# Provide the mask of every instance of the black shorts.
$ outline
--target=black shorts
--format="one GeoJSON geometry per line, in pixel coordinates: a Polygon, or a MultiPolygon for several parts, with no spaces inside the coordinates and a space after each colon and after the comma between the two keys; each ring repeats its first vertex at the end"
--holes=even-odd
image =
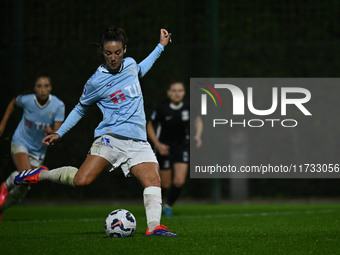
{"type": "Polygon", "coordinates": [[[185,146],[181,145],[182,146],[170,146],[170,154],[165,156],[160,155],[157,151],[156,155],[160,168],[160,170],[167,170],[171,168],[174,163],[189,163],[189,146],[185,146]]]}

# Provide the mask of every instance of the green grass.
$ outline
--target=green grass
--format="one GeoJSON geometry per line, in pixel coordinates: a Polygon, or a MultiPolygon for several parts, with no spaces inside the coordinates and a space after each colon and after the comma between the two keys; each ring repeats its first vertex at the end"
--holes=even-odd
{"type": "Polygon", "coordinates": [[[298,205],[282,205],[179,205],[174,208],[175,217],[169,218],[163,218],[161,222],[180,235],[176,237],[145,237],[146,222],[143,206],[120,206],[129,210],[135,215],[137,222],[137,231],[133,237],[119,239],[106,237],[104,230],[104,220],[109,212],[120,207],[110,206],[19,206],[8,209],[3,215],[3,221],[0,225],[0,254],[108,254],[209,254],[340,254],[340,205],[298,205]]]}

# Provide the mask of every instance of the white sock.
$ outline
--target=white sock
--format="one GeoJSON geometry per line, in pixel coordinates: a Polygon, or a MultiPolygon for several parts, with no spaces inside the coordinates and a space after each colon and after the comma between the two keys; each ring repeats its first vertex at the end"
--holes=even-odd
{"type": "Polygon", "coordinates": [[[162,210],[162,206],[161,187],[152,186],[144,189],[143,198],[144,196],[144,204],[146,213],[147,223],[149,230],[149,231],[153,231],[156,226],[160,225],[161,215],[162,210]]]}
{"type": "Polygon", "coordinates": [[[43,181],[47,180],[55,183],[64,184],[70,186],[74,186],[73,180],[78,170],[77,168],[70,166],[64,166],[66,167],[62,167],[47,171],[42,171],[39,175],[39,181],[43,181]]]}
{"type": "Polygon", "coordinates": [[[15,172],[12,172],[6,180],[5,183],[5,185],[4,185],[7,190],[9,191],[15,186],[14,183],[15,176],[16,176],[20,173],[17,171],[13,171],[15,172]]]}

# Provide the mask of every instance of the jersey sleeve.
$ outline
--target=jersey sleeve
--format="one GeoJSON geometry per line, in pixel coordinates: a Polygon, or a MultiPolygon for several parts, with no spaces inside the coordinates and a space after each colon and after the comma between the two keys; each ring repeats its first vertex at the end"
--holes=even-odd
{"type": "Polygon", "coordinates": [[[79,100],[82,105],[89,106],[95,103],[99,100],[99,96],[96,88],[90,80],[88,80],[85,85],[83,89],[83,92],[79,100]]]}
{"type": "Polygon", "coordinates": [[[57,110],[56,113],[54,121],[59,122],[63,122],[65,117],[65,107],[64,103],[61,102],[60,105],[57,110]]]}
{"type": "Polygon", "coordinates": [[[73,127],[76,125],[86,112],[88,110],[89,106],[85,106],[80,103],[78,103],[71,112],[68,116],[65,121],[61,126],[55,133],[59,134],[60,138],[61,137],[65,134],[73,127]]]}
{"type": "Polygon", "coordinates": [[[152,66],[159,57],[164,50],[164,46],[163,45],[159,43],[154,50],[150,53],[148,57],[146,57],[143,61],[138,64],[138,72],[140,77],[142,77],[150,70],[152,66]]]}
{"type": "Polygon", "coordinates": [[[24,98],[23,97],[25,96],[22,95],[20,95],[16,97],[16,101],[15,102],[17,106],[22,107],[23,107],[24,102],[24,98]]]}

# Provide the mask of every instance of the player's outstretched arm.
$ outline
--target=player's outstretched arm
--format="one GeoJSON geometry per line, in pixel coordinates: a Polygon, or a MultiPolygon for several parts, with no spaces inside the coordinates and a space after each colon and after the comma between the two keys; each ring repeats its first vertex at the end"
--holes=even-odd
{"type": "Polygon", "coordinates": [[[168,43],[172,43],[171,34],[172,33],[170,33],[165,29],[161,29],[160,32],[160,44],[161,44],[165,47],[168,43]]]}
{"type": "MultiPolygon", "coordinates": [[[[53,137],[52,143],[60,139],[64,135],[72,128],[76,125],[86,112],[88,110],[89,106],[82,105],[81,103],[78,103],[73,109],[66,119],[62,124],[58,130],[53,134],[50,135],[58,135],[58,139],[54,140],[55,137],[53,137]]],[[[46,140],[46,145],[44,142],[45,139],[43,139],[43,144],[48,146],[54,144],[49,144],[49,139],[46,140]]]]}
{"type": "Polygon", "coordinates": [[[149,55],[149,56],[144,59],[143,61],[138,64],[140,69],[139,70],[139,76],[142,77],[150,70],[152,66],[159,57],[164,49],[165,46],[170,42],[171,42],[171,33],[167,33],[169,32],[165,29],[161,29],[160,32],[160,42],[156,47],[149,55]]]}
{"type": "Polygon", "coordinates": [[[4,115],[0,123],[0,136],[2,135],[4,131],[7,124],[7,122],[9,118],[13,112],[15,108],[15,104],[16,98],[13,98],[8,105],[4,115]]]}
{"type": "Polygon", "coordinates": [[[50,135],[49,135],[44,138],[43,138],[42,142],[44,146],[51,146],[55,144],[56,142],[60,140],[60,138],[59,134],[54,133],[50,135]]]}

